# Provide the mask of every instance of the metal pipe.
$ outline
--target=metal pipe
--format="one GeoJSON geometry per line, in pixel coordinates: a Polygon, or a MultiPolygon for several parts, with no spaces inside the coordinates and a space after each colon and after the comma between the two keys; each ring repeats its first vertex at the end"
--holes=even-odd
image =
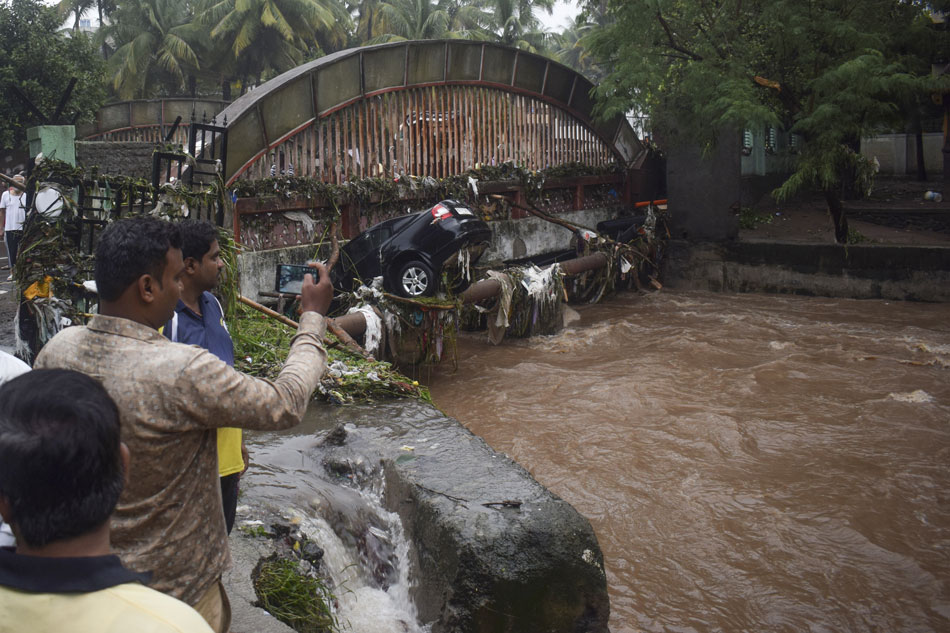
{"type": "MultiPolygon", "coordinates": [[[[501,292],[502,284],[496,279],[484,279],[473,284],[461,294],[462,303],[470,304],[496,296],[501,292]]],[[[596,253],[591,255],[566,261],[559,264],[564,274],[570,276],[601,268],[607,265],[607,257],[602,253],[596,253]]],[[[362,336],[366,330],[366,323],[364,315],[359,311],[334,318],[334,324],[354,338],[362,336]]]]}

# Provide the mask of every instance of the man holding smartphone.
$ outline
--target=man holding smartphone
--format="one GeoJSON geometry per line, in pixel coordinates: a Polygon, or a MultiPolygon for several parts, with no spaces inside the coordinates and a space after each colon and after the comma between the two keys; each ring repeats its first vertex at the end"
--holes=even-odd
{"type": "Polygon", "coordinates": [[[84,326],[69,327],[58,333],[39,353],[34,367],[74,369],[98,379],[118,406],[122,421],[122,438],[133,456],[127,484],[112,519],[113,546],[125,565],[135,571],[153,573],[152,587],[192,605],[218,633],[227,633],[230,623],[230,606],[220,578],[231,562],[221,505],[216,432],[222,426],[278,431],[298,425],[326,367],[326,353],[322,343],[333,290],[325,266],[315,265],[319,283],[307,274],[301,297],[302,314],[285,365],[273,382],[241,374],[207,350],[171,342],[156,331],[170,320],[179,301],[184,270],[179,226],[147,216],[114,221],[101,233],[96,250],[95,278],[99,295],[99,312],[84,326]]]}

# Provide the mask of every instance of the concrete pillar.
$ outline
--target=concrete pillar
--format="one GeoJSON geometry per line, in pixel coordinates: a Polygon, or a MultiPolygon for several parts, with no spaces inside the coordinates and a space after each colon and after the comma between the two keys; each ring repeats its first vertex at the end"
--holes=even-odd
{"type": "Polygon", "coordinates": [[[75,127],[71,125],[45,125],[27,129],[27,135],[29,146],[30,156],[35,157],[41,152],[45,158],[54,158],[75,166],[76,162],[75,147],[75,127]]]}
{"type": "Polygon", "coordinates": [[[740,166],[741,146],[738,133],[724,131],[719,134],[718,143],[706,156],[698,145],[672,144],[667,150],[667,185],[671,232],[674,239],[685,239],[693,241],[720,241],[734,239],[738,233],[738,221],[736,210],[741,198],[741,183],[740,166]]]}

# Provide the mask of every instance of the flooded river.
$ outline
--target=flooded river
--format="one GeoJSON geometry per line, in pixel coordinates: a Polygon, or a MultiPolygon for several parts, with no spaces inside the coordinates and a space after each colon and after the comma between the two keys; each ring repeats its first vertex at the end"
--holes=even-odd
{"type": "Polygon", "coordinates": [[[483,335],[462,338],[458,373],[440,371],[429,379],[438,406],[529,469],[536,478],[591,519],[605,555],[612,611],[611,632],[656,631],[950,631],[950,305],[940,305],[757,295],[664,292],[644,297],[629,295],[581,310],[581,319],[556,336],[488,344],[483,335]]]}

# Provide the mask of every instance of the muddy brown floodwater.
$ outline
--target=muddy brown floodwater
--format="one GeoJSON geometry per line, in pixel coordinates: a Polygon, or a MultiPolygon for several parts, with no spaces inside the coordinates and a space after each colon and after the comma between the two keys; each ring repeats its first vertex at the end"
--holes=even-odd
{"type": "Polygon", "coordinates": [[[647,296],[625,296],[581,310],[581,320],[557,335],[490,345],[481,335],[462,338],[458,373],[440,372],[429,379],[436,405],[530,470],[537,479],[589,517],[606,558],[613,633],[640,631],[950,631],[950,305],[755,295],[663,292],[647,296]]]}

